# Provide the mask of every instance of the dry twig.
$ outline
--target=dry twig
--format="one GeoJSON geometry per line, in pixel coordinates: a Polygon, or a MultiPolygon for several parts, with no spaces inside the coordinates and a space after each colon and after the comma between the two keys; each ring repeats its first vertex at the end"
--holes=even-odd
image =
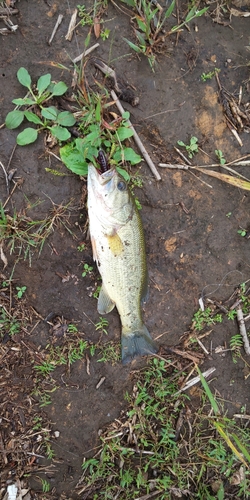
{"type": "MultiPolygon", "coordinates": [[[[155,177],[158,181],[162,179],[154,164],[141,141],[130,120],[127,120],[130,127],[133,132],[133,136],[136,143],[140,151],[151,170],[155,177]]],[[[111,89],[111,95],[115,102],[115,103],[119,110],[122,115],[125,111],[115,92],[111,89]]]]}
{"type": "Polygon", "coordinates": [[[249,340],[247,334],[245,323],[242,310],[240,305],[238,305],[236,311],[237,309],[237,319],[239,326],[240,333],[243,339],[244,348],[247,355],[250,355],[250,349],[249,340]]]}
{"type": "Polygon", "coordinates": [[[55,25],[50,38],[48,42],[48,45],[51,45],[52,42],[56,32],[59,26],[62,22],[64,16],[61,14],[59,14],[58,18],[55,25]]]}

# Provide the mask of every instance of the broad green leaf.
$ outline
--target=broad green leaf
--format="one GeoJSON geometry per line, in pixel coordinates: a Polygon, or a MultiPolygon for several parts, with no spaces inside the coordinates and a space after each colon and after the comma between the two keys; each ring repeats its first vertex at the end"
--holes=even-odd
{"type": "Polygon", "coordinates": [[[42,109],[41,113],[43,117],[47,119],[52,121],[56,121],[57,120],[58,112],[57,108],[54,106],[53,106],[46,108],[42,108],[42,109]]]}
{"type": "Polygon", "coordinates": [[[29,89],[31,88],[31,78],[27,70],[23,67],[19,68],[17,75],[18,80],[21,84],[29,89]]]}
{"type": "Polygon", "coordinates": [[[181,146],[185,146],[184,147],[186,146],[184,142],[182,141],[177,141],[177,144],[181,146]]]}
{"type": "Polygon", "coordinates": [[[59,125],[64,126],[72,126],[75,124],[76,120],[74,116],[71,112],[67,111],[63,111],[58,114],[56,121],[59,125]]]}
{"type": "Polygon", "coordinates": [[[137,52],[137,53],[141,53],[142,51],[138,46],[131,42],[127,39],[124,37],[123,36],[124,41],[126,41],[130,47],[131,48],[137,52]]]}
{"type": "Polygon", "coordinates": [[[198,139],[194,136],[192,136],[190,140],[190,145],[196,144],[198,141],[198,139]]]}
{"type": "Polygon", "coordinates": [[[99,139],[96,144],[96,145],[91,144],[93,143],[88,142],[83,139],[79,138],[75,140],[75,146],[82,158],[85,160],[93,161],[93,156],[97,157],[99,148],[101,147],[101,140],[99,139]]]}
{"type": "Polygon", "coordinates": [[[37,88],[39,96],[47,89],[50,84],[51,80],[51,74],[45,74],[40,77],[37,82],[37,88]]]}
{"type": "Polygon", "coordinates": [[[29,111],[24,111],[24,114],[25,116],[28,121],[36,124],[43,125],[43,123],[39,117],[34,113],[29,111]]]}
{"type": "Polygon", "coordinates": [[[21,106],[32,105],[36,103],[37,102],[32,99],[27,97],[28,98],[21,98],[13,99],[12,102],[13,103],[19,106],[21,106]]]}
{"type": "Polygon", "coordinates": [[[57,126],[49,127],[49,129],[51,132],[51,134],[59,140],[61,141],[65,141],[69,139],[71,137],[71,133],[65,128],[58,125],[59,126],[55,125],[57,126]]]}
{"type": "Polygon", "coordinates": [[[22,122],[24,118],[24,114],[23,111],[18,110],[14,110],[10,112],[9,112],[6,117],[5,122],[6,127],[10,129],[14,129],[18,127],[22,122]]]}
{"type": "Polygon", "coordinates": [[[166,12],[164,16],[165,18],[166,19],[170,17],[174,9],[175,5],[175,0],[173,0],[166,12]]]}
{"type": "Polygon", "coordinates": [[[97,147],[100,142],[99,131],[100,130],[96,129],[88,134],[82,139],[76,140],[76,145],[77,149],[84,147],[85,150],[86,146],[87,145],[93,145],[93,143],[96,143],[97,147]]]}
{"type": "Polygon", "coordinates": [[[141,162],[142,160],[141,156],[136,153],[132,148],[123,148],[125,149],[116,151],[114,155],[113,154],[113,159],[118,163],[122,161],[123,159],[126,161],[127,161],[133,165],[134,165],[141,162]]]}
{"type": "Polygon", "coordinates": [[[126,182],[129,182],[130,180],[130,176],[128,172],[124,169],[120,167],[117,166],[116,169],[119,174],[124,178],[126,182]]]}
{"type": "Polygon", "coordinates": [[[20,134],[19,133],[16,139],[17,144],[21,146],[27,145],[31,143],[35,142],[38,136],[38,133],[36,129],[27,127],[29,128],[24,129],[20,134]]]}
{"type": "Polygon", "coordinates": [[[130,115],[129,111],[125,111],[122,115],[122,118],[125,120],[129,120],[130,116],[130,115]]]}
{"type": "Polygon", "coordinates": [[[63,82],[58,82],[58,83],[54,85],[52,92],[52,96],[60,96],[64,94],[67,90],[68,89],[67,85],[63,82]]]}
{"type": "Polygon", "coordinates": [[[125,160],[132,164],[133,165],[134,165],[141,162],[142,161],[142,157],[135,152],[132,148],[131,148],[128,147],[123,149],[123,152],[125,160]]]}
{"type": "Polygon", "coordinates": [[[72,144],[67,144],[61,148],[60,149],[60,156],[63,162],[66,166],[67,168],[73,172],[78,175],[83,175],[81,176],[87,175],[88,169],[88,164],[87,162],[76,148],[72,144]]]}
{"type": "Polygon", "coordinates": [[[117,135],[120,141],[124,141],[126,139],[133,136],[133,132],[131,128],[127,127],[119,127],[116,132],[117,135]]]}

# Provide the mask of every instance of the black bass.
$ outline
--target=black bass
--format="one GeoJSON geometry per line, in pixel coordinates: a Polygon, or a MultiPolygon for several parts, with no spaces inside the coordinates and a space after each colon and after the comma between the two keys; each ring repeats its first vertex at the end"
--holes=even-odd
{"type": "Polygon", "coordinates": [[[98,300],[98,312],[102,315],[108,313],[116,306],[120,316],[122,327],[121,345],[122,349],[122,362],[127,363],[137,356],[157,352],[157,347],[142,320],[141,307],[141,302],[147,298],[147,274],[144,235],[140,216],[126,183],[113,167],[103,173],[90,164],[88,171],[88,207],[90,234],[93,252],[93,259],[95,260],[102,278],[102,285],[98,300]]]}

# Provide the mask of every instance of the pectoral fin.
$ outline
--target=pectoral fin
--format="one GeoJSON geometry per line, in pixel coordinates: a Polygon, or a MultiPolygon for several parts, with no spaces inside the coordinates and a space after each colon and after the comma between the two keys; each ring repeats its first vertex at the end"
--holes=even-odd
{"type": "Polygon", "coordinates": [[[95,240],[93,236],[91,236],[91,242],[92,248],[93,260],[97,262],[97,255],[96,244],[95,240]]]}
{"type": "Polygon", "coordinates": [[[98,304],[97,308],[99,313],[102,314],[106,314],[112,311],[115,306],[115,304],[110,298],[104,286],[102,285],[99,295],[98,300],[98,304]]]}

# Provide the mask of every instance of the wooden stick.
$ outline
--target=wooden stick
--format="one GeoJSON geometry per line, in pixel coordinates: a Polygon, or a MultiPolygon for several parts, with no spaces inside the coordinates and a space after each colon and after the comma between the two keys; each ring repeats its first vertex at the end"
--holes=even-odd
{"type": "Polygon", "coordinates": [[[5,178],[7,191],[7,195],[9,195],[9,183],[7,174],[4,166],[0,160],[0,165],[3,171],[5,178]]]}
{"type": "Polygon", "coordinates": [[[50,38],[48,42],[48,45],[51,45],[53,39],[58,28],[62,21],[64,16],[61,14],[59,14],[58,18],[55,25],[50,38]]]}
{"type": "Polygon", "coordinates": [[[236,130],[233,128],[229,126],[230,129],[232,133],[238,142],[241,147],[243,146],[243,143],[236,130]]]}
{"type": "MultiPolygon", "coordinates": [[[[181,389],[175,393],[175,395],[180,393],[188,389],[194,385],[200,382],[200,376],[197,376],[192,379],[181,389]]],[[[202,373],[203,377],[206,378],[212,374],[216,369],[215,367],[212,367],[206,371],[202,373]]]]}
{"type": "MultiPolygon", "coordinates": [[[[155,177],[158,181],[162,179],[154,164],[147,152],[137,133],[129,119],[128,121],[127,119],[129,126],[133,132],[133,136],[136,143],[145,160],[150,168],[155,177]]],[[[125,111],[121,103],[116,94],[112,89],[111,91],[111,95],[115,103],[121,114],[122,115],[125,111]]]]}
{"type": "Polygon", "coordinates": [[[66,40],[71,41],[73,36],[73,34],[76,24],[77,13],[77,9],[75,9],[71,17],[70,23],[69,24],[68,31],[65,37],[66,40]]]}
{"type": "Polygon", "coordinates": [[[81,61],[83,57],[85,57],[94,50],[98,47],[99,47],[99,43],[97,43],[91,47],[90,48],[86,50],[74,59],[72,60],[74,61],[71,62],[76,63],[81,61]]]}
{"type": "Polygon", "coordinates": [[[239,326],[240,333],[243,339],[244,348],[247,355],[250,355],[250,348],[249,341],[246,330],[245,323],[242,310],[240,306],[241,305],[238,305],[237,310],[237,318],[239,326]]]}

